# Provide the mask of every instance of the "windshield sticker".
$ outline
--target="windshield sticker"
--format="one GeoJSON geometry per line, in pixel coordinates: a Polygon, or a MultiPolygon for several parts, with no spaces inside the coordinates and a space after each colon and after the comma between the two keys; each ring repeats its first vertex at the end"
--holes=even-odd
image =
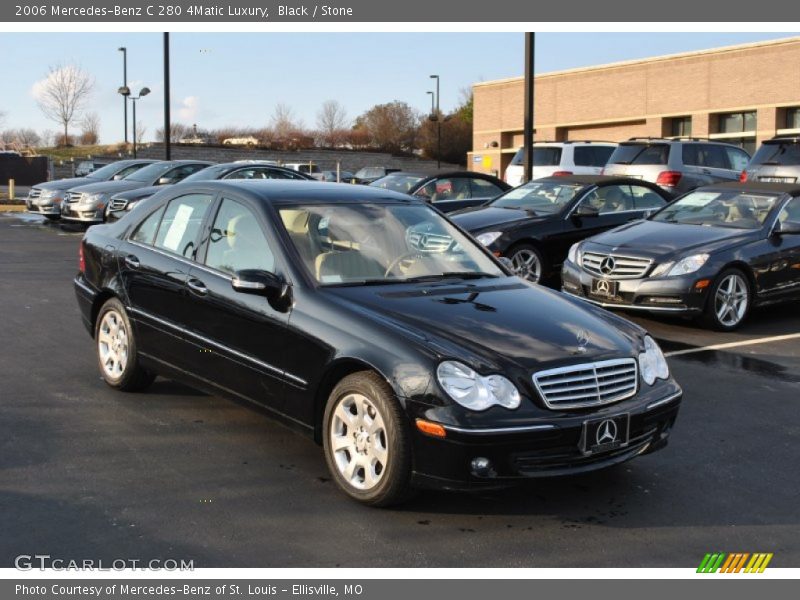
{"type": "Polygon", "coordinates": [[[706,193],[695,193],[686,197],[680,201],[680,206],[687,206],[704,207],[719,197],[719,193],[704,192],[706,193]]]}

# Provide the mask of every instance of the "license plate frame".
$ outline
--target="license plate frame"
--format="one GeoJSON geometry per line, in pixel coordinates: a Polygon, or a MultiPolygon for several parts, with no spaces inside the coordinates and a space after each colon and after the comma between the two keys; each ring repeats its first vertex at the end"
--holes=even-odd
{"type": "Polygon", "coordinates": [[[618,294],[619,282],[602,278],[593,278],[590,287],[590,293],[595,296],[602,297],[608,299],[612,299],[616,298],[618,294]]]}
{"type": "Polygon", "coordinates": [[[606,452],[627,447],[630,440],[630,413],[621,413],[601,418],[590,419],[583,422],[580,444],[580,450],[585,455],[589,455],[606,452]],[[614,433],[613,438],[608,441],[604,441],[610,433],[614,433]],[[607,422],[614,423],[606,427],[607,422]],[[601,426],[607,428],[601,430],[601,426]]]}

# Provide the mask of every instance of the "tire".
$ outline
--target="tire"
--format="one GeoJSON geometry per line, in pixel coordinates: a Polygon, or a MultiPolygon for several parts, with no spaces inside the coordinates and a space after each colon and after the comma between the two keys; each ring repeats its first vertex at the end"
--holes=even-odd
{"type": "Polygon", "coordinates": [[[53,222],[60,220],[60,215],[45,214],[44,216],[48,221],[53,222]]]}
{"type": "Polygon", "coordinates": [[[102,305],[95,324],[95,341],[98,364],[102,377],[109,386],[119,390],[128,392],[141,391],[150,385],[155,378],[155,374],[143,368],[138,361],[135,336],[123,304],[117,298],[111,298],[102,305]]]}
{"type": "Polygon", "coordinates": [[[388,384],[374,372],[362,371],[350,375],[341,380],[330,394],[323,419],[323,444],[327,465],[338,486],[350,497],[365,505],[383,507],[402,502],[410,496],[411,454],[408,425],[400,406],[388,384]]]}
{"type": "Polygon", "coordinates": [[[748,278],[744,272],[737,268],[730,268],[722,271],[717,277],[711,287],[702,318],[703,324],[707,327],[720,331],[732,331],[738,328],[744,321],[752,305],[752,287],[748,278]]]}
{"type": "Polygon", "coordinates": [[[541,281],[546,274],[546,263],[543,255],[540,250],[531,244],[523,243],[513,247],[505,254],[514,264],[513,270],[516,275],[530,282],[537,283],[541,281]]]}

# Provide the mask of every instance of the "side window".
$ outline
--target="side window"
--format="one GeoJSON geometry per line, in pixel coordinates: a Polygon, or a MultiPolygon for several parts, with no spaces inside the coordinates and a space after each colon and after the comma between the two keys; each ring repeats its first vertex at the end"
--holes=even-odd
{"type": "Polygon", "coordinates": [[[632,210],[634,209],[633,200],[628,192],[629,186],[610,185],[598,189],[591,192],[582,202],[597,209],[601,215],[632,210]]]}
{"type": "Polygon", "coordinates": [[[723,146],[709,144],[704,148],[705,154],[704,166],[711,168],[715,168],[726,169],[730,168],[728,162],[723,146]]]}
{"type": "Polygon", "coordinates": [[[164,207],[161,207],[143,220],[135,229],[129,239],[132,241],[148,245],[152,245],[162,216],[164,212],[164,207]]]}
{"type": "Polygon", "coordinates": [[[155,240],[155,246],[164,250],[178,254],[185,257],[193,258],[196,252],[195,241],[202,222],[214,196],[205,194],[190,194],[173,199],[167,206],[155,240]]]}
{"type": "Polygon", "coordinates": [[[470,180],[472,196],[474,198],[493,198],[502,193],[502,190],[494,184],[486,180],[474,178],[470,180]]]}
{"type": "Polygon", "coordinates": [[[667,202],[660,195],[646,187],[640,186],[630,186],[631,197],[632,197],[634,210],[641,210],[658,209],[664,206],[667,202]]]}
{"type": "Polygon", "coordinates": [[[701,166],[700,159],[698,156],[698,144],[683,144],[682,149],[682,161],[684,165],[693,166],[701,166]]]}
{"type": "Polygon", "coordinates": [[[600,167],[605,166],[614,149],[613,147],[605,146],[576,146],[574,149],[574,164],[577,166],[589,166],[600,167]]]}
{"type": "Polygon", "coordinates": [[[781,211],[777,220],[782,224],[786,221],[800,222],[800,197],[795,197],[787,203],[785,207],[781,211]]]}
{"type": "Polygon", "coordinates": [[[445,178],[439,179],[424,187],[428,190],[433,185],[433,193],[430,198],[432,202],[447,200],[463,199],[467,199],[471,198],[470,182],[468,178],[456,177],[454,178],[445,178]]]}
{"type": "Polygon", "coordinates": [[[264,176],[256,173],[256,169],[252,168],[248,168],[246,169],[241,169],[233,172],[225,176],[224,179],[245,179],[264,178],[264,176]]]}
{"type": "Polygon", "coordinates": [[[275,265],[275,259],[255,216],[247,207],[233,200],[223,199],[213,224],[206,256],[205,265],[230,274],[246,269],[256,269],[273,272],[275,265]]]}
{"type": "Polygon", "coordinates": [[[741,171],[746,167],[750,159],[746,152],[737,148],[725,147],[725,151],[727,155],[729,166],[732,170],[741,171]]]}

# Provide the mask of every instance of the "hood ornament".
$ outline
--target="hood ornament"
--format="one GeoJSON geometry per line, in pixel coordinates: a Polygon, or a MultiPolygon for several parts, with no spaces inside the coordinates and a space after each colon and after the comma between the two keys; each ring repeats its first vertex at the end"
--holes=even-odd
{"type": "Polygon", "coordinates": [[[587,349],[590,339],[590,334],[584,329],[579,329],[576,334],[577,345],[574,351],[577,354],[582,354],[586,353],[587,349]]]}

